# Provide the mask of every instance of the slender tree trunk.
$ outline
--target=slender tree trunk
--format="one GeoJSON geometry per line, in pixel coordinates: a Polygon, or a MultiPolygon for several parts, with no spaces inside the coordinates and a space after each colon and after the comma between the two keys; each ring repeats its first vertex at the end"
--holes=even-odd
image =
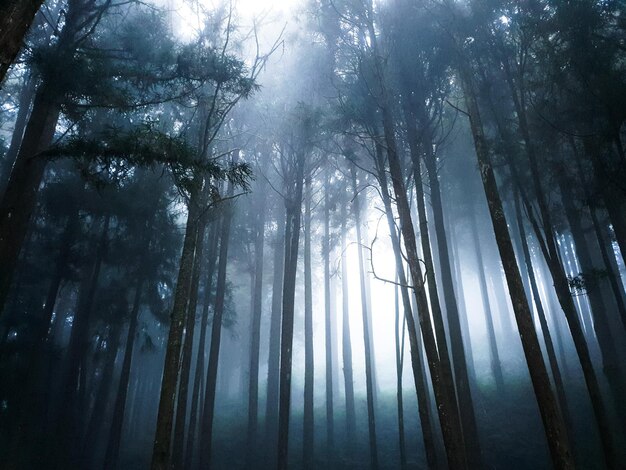
{"type": "Polygon", "coordinates": [[[438,468],[433,428],[428,397],[428,384],[425,372],[423,367],[422,346],[416,326],[411,303],[407,278],[405,273],[400,241],[400,235],[395,224],[389,191],[382,148],[382,144],[376,143],[376,163],[377,173],[392,243],[396,265],[396,269],[401,290],[403,304],[404,316],[409,336],[411,362],[416,393],[421,427],[428,467],[432,469],[438,468]]]}
{"type": "Polygon", "coordinates": [[[356,224],[357,240],[357,246],[359,262],[359,271],[364,342],[365,356],[366,384],[368,416],[370,463],[372,469],[378,469],[378,452],[376,432],[376,425],[374,399],[374,386],[372,374],[371,335],[368,319],[368,304],[366,295],[364,256],[362,243],[361,224],[360,201],[358,195],[358,191],[355,166],[351,165],[351,174],[354,197],[353,198],[353,207],[356,224]]]}
{"type": "Polygon", "coordinates": [[[304,243],[304,277],[305,299],[304,319],[305,353],[304,411],[303,421],[303,468],[308,469],[313,468],[314,440],[314,361],[313,338],[313,318],[311,256],[311,177],[307,176],[305,183],[304,243]]]}
{"type": "Polygon", "coordinates": [[[288,466],[288,447],[291,394],[292,358],[294,319],[294,305],[301,219],[301,212],[304,172],[305,155],[298,155],[296,164],[295,177],[295,189],[292,199],[285,199],[286,213],[285,246],[285,264],[283,288],[280,363],[279,419],[278,440],[278,470],[286,470],[288,466]]]}
{"type": "Polygon", "coordinates": [[[183,334],[191,285],[194,257],[197,240],[200,207],[198,203],[200,188],[196,187],[192,191],[188,207],[188,216],[185,235],[179,268],[176,288],[166,351],[165,362],[162,380],[156,429],[151,466],[152,470],[166,470],[170,467],[172,435],[172,430],[174,423],[174,411],[177,386],[180,370],[181,353],[183,334]]]}
{"type": "Polygon", "coordinates": [[[211,225],[209,236],[209,245],[207,273],[204,289],[204,300],[202,318],[200,328],[199,344],[197,353],[196,366],[192,396],[192,403],[185,456],[184,469],[190,469],[193,465],[193,460],[196,443],[199,410],[202,410],[201,401],[201,392],[203,391],[206,338],[209,314],[209,307],[212,302],[213,288],[213,281],[218,249],[219,235],[220,226],[219,221],[215,221],[211,225]]]}
{"type": "Polygon", "coordinates": [[[349,302],[349,291],[346,237],[347,228],[346,223],[348,218],[346,208],[346,201],[342,198],[341,205],[341,264],[342,286],[342,355],[345,395],[347,451],[350,457],[352,453],[355,441],[356,427],[353,368],[351,337],[349,302]]]}
{"type": "Polygon", "coordinates": [[[176,410],[172,457],[172,467],[179,469],[183,467],[186,424],[189,385],[195,329],[199,287],[204,255],[204,245],[207,220],[207,212],[204,208],[207,202],[206,194],[202,194],[201,206],[204,214],[200,215],[197,223],[196,242],[186,319],[184,341],[182,348],[182,353],[176,410]]]}
{"type": "Polygon", "coordinates": [[[540,296],[530,251],[528,246],[519,199],[519,195],[514,194],[517,228],[519,232],[522,251],[525,264],[530,283],[531,291],[545,342],[547,355],[551,370],[560,407],[569,437],[571,438],[573,430],[565,392],[565,388],[548,325],[542,302],[540,296]]]}
{"type": "Polygon", "coordinates": [[[102,429],[102,425],[109,402],[108,398],[111,392],[116,359],[120,343],[121,327],[121,318],[115,320],[115,322],[110,328],[109,336],[106,342],[107,346],[101,377],[98,382],[93,408],[90,415],[84,439],[83,438],[82,463],[84,468],[93,468],[96,461],[96,456],[98,441],[98,437],[102,429]]]}
{"type": "Polygon", "coordinates": [[[255,241],[254,293],[253,291],[251,331],[249,365],[248,404],[248,429],[247,434],[248,450],[248,468],[252,468],[256,460],[257,440],[258,401],[260,334],[262,310],[262,299],[264,250],[266,198],[262,187],[259,191],[259,204],[256,228],[255,241]]]}
{"type": "Polygon", "coordinates": [[[574,467],[565,426],[559,411],[542,355],[532,316],[515,256],[501,200],[484,133],[476,97],[467,64],[462,63],[466,58],[459,57],[460,64],[459,69],[461,81],[466,103],[481,176],[498,248],[503,265],[524,352],[543,422],[554,466],[558,469],[569,469],[574,467]]]}
{"type": "MultiPolygon", "coordinates": [[[[230,239],[231,222],[234,208],[228,200],[225,204],[220,236],[220,249],[217,276],[215,305],[211,333],[211,339],[207,372],[205,395],[201,426],[201,440],[202,444],[200,454],[200,468],[209,468],[211,464],[213,426],[218,368],[222,328],[222,321],[224,312],[227,276],[228,251],[230,239]]],[[[229,184],[226,197],[232,197],[234,190],[233,185],[229,184]]]]}
{"type": "Polygon", "coordinates": [[[500,359],[499,356],[493,319],[488,293],[488,289],[485,272],[483,256],[476,221],[476,214],[471,215],[471,224],[472,236],[474,240],[474,250],[477,262],[476,266],[478,275],[479,285],[487,328],[491,361],[491,368],[498,391],[501,395],[504,390],[504,383],[500,359]]]}
{"type": "Polygon", "coordinates": [[[29,29],[32,22],[43,1],[44,0],[6,0],[0,7],[0,86],[9,68],[17,56],[22,46],[24,38],[29,29]]]}
{"type": "Polygon", "coordinates": [[[322,247],[322,254],[324,266],[324,295],[325,317],[325,380],[326,402],[326,416],[327,456],[329,465],[333,464],[334,456],[334,414],[333,391],[333,344],[332,325],[333,321],[331,309],[330,274],[330,237],[329,204],[328,189],[330,185],[329,175],[326,171],[325,181],[324,208],[324,235],[322,247]]]}
{"type": "Polygon", "coordinates": [[[405,323],[404,318],[400,321],[399,294],[398,277],[396,274],[396,285],[394,289],[395,326],[396,364],[396,395],[397,405],[399,446],[401,470],[407,469],[406,446],[405,440],[404,419],[403,392],[403,382],[402,384],[404,358],[405,336],[405,323]]]}
{"type": "Polygon", "coordinates": [[[113,411],[111,426],[106,450],[103,468],[109,470],[116,470],[118,466],[118,461],[126,404],[126,399],[128,392],[135,338],[137,333],[137,328],[143,288],[144,283],[142,278],[139,278],[135,290],[135,294],[132,308],[130,316],[130,321],[119,383],[113,411]]]}
{"type": "Polygon", "coordinates": [[[0,199],[4,193],[13,166],[15,162],[21,145],[36,89],[36,79],[33,73],[29,73],[24,83],[20,92],[19,103],[19,107],[15,122],[14,128],[12,134],[10,145],[4,157],[4,171],[0,176],[0,199]]]}
{"type": "Polygon", "coordinates": [[[274,245],[272,298],[269,341],[268,364],[268,369],[265,428],[266,440],[266,459],[269,463],[275,460],[275,450],[277,445],[278,415],[279,376],[280,356],[280,336],[281,322],[282,288],[284,272],[285,240],[285,211],[277,210],[276,238],[274,245]]]}
{"type": "Polygon", "coordinates": [[[60,468],[77,463],[73,460],[78,456],[79,451],[76,445],[76,441],[79,437],[79,432],[81,419],[80,412],[83,411],[81,407],[80,395],[84,390],[84,384],[80,383],[86,374],[80,363],[84,360],[89,341],[89,326],[102,266],[107,247],[107,239],[111,216],[107,215],[104,219],[93,265],[90,274],[86,277],[82,286],[75,315],[73,321],[67,359],[67,372],[61,394],[63,406],[71,403],[74,407],[69,411],[63,410],[57,425],[58,432],[57,437],[61,439],[62,444],[55,449],[60,457],[56,462],[60,468]]]}
{"type": "Polygon", "coordinates": [[[0,264],[3,268],[0,272],[0,312],[2,312],[11,283],[17,261],[28,230],[31,217],[35,207],[37,193],[42,180],[47,160],[37,155],[48,147],[52,140],[60,112],[60,107],[53,99],[52,94],[46,86],[41,86],[34,100],[32,112],[24,134],[23,141],[5,191],[0,202],[0,264]]]}
{"type": "MultiPolygon", "coordinates": [[[[453,278],[442,204],[436,157],[429,134],[424,143],[424,162],[428,175],[430,194],[433,212],[433,219],[437,243],[442,284],[450,337],[450,344],[459,411],[465,440],[468,465],[473,468],[479,468],[484,466],[476,421],[475,412],[467,368],[467,362],[453,278]]],[[[419,165],[419,160],[413,164],[419,165]]]]}

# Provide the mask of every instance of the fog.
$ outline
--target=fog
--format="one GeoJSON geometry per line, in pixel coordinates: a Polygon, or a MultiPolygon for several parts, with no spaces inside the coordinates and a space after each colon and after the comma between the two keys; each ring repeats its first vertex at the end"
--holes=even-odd
{"type": "Polygon", "coordinates": [[[626,16],[622,2],[395,0],[150,0],[8,0],[0,9],[0,468],[13,469],[427,469],[620,469],[626,461],[626,186],[626,16]]]}

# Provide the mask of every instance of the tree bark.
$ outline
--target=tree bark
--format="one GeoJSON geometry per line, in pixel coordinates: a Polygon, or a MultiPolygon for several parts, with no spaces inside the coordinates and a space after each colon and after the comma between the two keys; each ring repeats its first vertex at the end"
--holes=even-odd
{"type": "MultiPolygon", "coordinates": [[[[206,385],[201,427],[201,438],[202,444],[200,454],[200,468],[209,468],[211,464],[213,427],[218,367],[222,328],[222,321],[224,312],[227,276],[228,252],[233,211],[232,203],[227,200],[221,226],[219,258],[217,276],[215,305],[211,333],[211,339],[206,378],[206,385]]],[[[234,190],[233,185],[229,184],[226,197],[232,197],[234,190]]]]}
{"type": "Polygon", "coordinates": [[[304,242],[304,278],[305,300],[304,316],[305,362],[304,403],[303,428],[303,468],[308,469],[313,468],[314,440],[314,361],[313,338],[313,313],[312,290],[311,245],[311,178],[307,176],[305,182],[304,242]]]}
{"type": "Polygon", "coordinates": [[[325,180],[324,209],[324,236],[322,244],[322,254],[324,266],[324,297],[325,319],[325,381],[326,403],[326,417],[327,455],[329,465],[333,464],[334,448],[334,414],[333,391],[333,321],[331,307],[330,276],[330,222],[328,189],[330,185],[329,175],[326,171],[325,180]]]}
{"type": "Polygon", "coordinates": [[[179,268],[173,308],[170,317],[170,326],[166,351],[165,362],[162,379],[156,430],[151,465],[152,470],[167,470],[171,465],[171,451],[172,430],[174,423],[174,411],[177,386],[180,370],[181,353],[183,334],[191,285],[194,257],[197,240],[200,207],[198,203],[200,189],[198,184],[192,191],[188,206],[188,216],[185,235],[179,268]]]}
{"type": "Polygon", "coordinates": [[[196,444],[199,410],[202,410],[201,397],[201,393],[203,389],[204,375],[204,367],[206,343],[206,335],[208,326],[209,308],[212,302],[213,292],[213,281],[217,256],[220,226],[219,221],[215,221],[211,225],[209,236],[209,245],[207,273],[204,289],[204,300],[202,318],[200,328],[199,346],[197,353],[196,366],[192,396],[192,404],[191,408],[189,429],[185,455],[184,468],[189,469],[193,467],[194,452],[196,444]]]}
{"type": "Polygon", "coordinates": [[[0,85],[2,85],[3,80],[9,68],[16,58],[22,46],[24,38],[29,29],[32,22],[43,1],[44,0],[6,0],[0,7],[0,85]]]}
{"type": "Polygon", "coordinates": [[[292,358],[294,319],[294,304],[301,221],[301,212],[304,172],[304,155],[297,155],[295,174],[295,188],[293,196],[289,199],[285,199],[286,215],[285,242],[285,252],[282,311],[280,362],[279,418],[278,441],[278,470],[286,470],[288,466],[288,447],[291,394],[292,358]]]}
{"type": "Polygon", "coordinates": [[[119,383],[113,411],[111,426],[108,439],[103,468],[109,470],[116,470],[118,466],[118,462],[126,404],[126,400],[128,392],[135,338],[136,338],[139,313],[143,288],[144,280],[140,278],[135,288],[135,294],[130,319],[119,383]]]}
{"type": "Polygon", "coordinates": [[[371,333],[368,318],[368,310],[367,293],[365,279],[365,275],[364,256],[362,242],[361,223],[360,200],[358,194],[358,190],[355,166],[351,164],[351,175],[353,191],[353,206],[356,225],[358,258],[359,264],[359,272],[362,316],[365,357],[366,385],[369,439],[370,465],[372,469],[378,469],[378,452],[376,432],[376,418],[374,402],[374,387],[372,369],[371,333]]]}
{"type": "Polygon", "coordinates": [[[504,391],[504,382],[501,364],[499,356],[493,319],[489,298],[481,245],[476,222],[476,215],[472,213],[471,220],[471,225],[472,235],[474,242],[474,251],[476,255],[476,267],[478,275],[479,285],[487,329],[491,362],[491,368],[497,389],[501,395],[504,391]]]}
{"type": "Polygon", "coordinates": [[[356,423],[352,351],[349,304],[349,290],[348,275],[346,234],[347,230],[346,224],[347,218],[345,195],[341,202],[341,264],[342,286],[342,356],[345,396],[346,419],[347,453],[351,456],[355,441],[356,423]]]}
{"type": "Polygon", "coordinates": [[[537,399],[553,463],[556,469],[570,469],[574,467],[567,437],[565,425],[559,413],[556,399],[553,393],[539,344],[530,309],[517,263],[489,153],[480,115],[476,96],[467,65],[462,62],[466,59],[459,56],[459,72],[469,117],[481,177],[498,248],[503,265],[516,320],[526,360],[537,399]]]}

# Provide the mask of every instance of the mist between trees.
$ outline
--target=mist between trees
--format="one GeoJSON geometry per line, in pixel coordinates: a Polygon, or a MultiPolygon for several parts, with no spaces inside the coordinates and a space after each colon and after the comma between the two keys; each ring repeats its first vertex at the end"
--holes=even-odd
{"type": "Polygon", "coordinates": [[[7,0],[0,7],[0,467],[4,469],[380,469],[621,469],[626,461],[626,300],[624,279],[626,247],[626,8],[621,1],[335,0],[269,1],[7,0]]]}

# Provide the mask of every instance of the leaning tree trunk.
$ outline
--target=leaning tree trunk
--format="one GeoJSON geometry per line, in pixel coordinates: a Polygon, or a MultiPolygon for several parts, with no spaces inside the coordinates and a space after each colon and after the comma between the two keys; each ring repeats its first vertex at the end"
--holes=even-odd
{"type": "Polygon", "coordinates": [[[295,182],[295,190],[292,199],[285,199],[286,213],[285,244],[285,263],[283,287],[282,318],[281,333],[280,366],[279,415],[278,444],[278,470],[286,470],[288,466],[288,444],[291,395],[292,355],[294,320],[294,306],[297,268],[301,222],[301,212],[304,172],[304,155],[298,155],[296,164],[295,182]]]}
{"type": "Polygon", "coordinates": [[[415,322],[411,305],[408,282],[404,269],[404,265],[400,242],[400,237],[394,219],[383,155],[382,145],[376,142],[376,162],[377,178],[379,183],[392,243],[399,283],[401,287],[404,315],[404,321],[406,322],[409,339],[411,362],[423,440],[428,467],[434,469],[438,468],[432,419],[430,413],[430,407],[428,397],[428,383],[423,365],[422,348],[415,322]]]}
{"type": "Polygon", "coordinates": [[[459,72],[466,103],[482,181],[498,248],[503,265],[524,352],[541,415],[554,466],[558,469],[570,469],[574,467],[567,437],[566,427],[560,414],[542,355],[532,316],[515,256],[507,223],[484,133],[476,96],[468,69],[468,65],[463,63],[465,57],[459,57],[459,72]]]}
{"type": "Polygon", "coordinates": [[[314,361],[313,338],[313,314],[312,291],[311,246],[311,179],[308,175],[305,182],[304,242],[304,282],[305,296],[304,317],[305,363],[304,403],[303,426],[303,468],[308,469],[313,468],[314,434],[314,361]]]}
{"type": "Polygon", "coordinates": [[[170,453],[177,385],[180,371],[180,360],[184,327],[191,285],[194,257],[196,247],[200,212],[199,199],[201,189],[197,183],[192,191],[188,206],[188,216],[175,293],[165,358],[165,362],[162,379],[156,429],[151,466],[152,470],[165,470],[169,468],[171,457],[170,453]]]}
{"type": "Polygon", "coordinates": [[[522,251],[527,273],[529,278],[532,295],[541,327],[547,354],[559,402],[560,408],[569,437],[571,438],[573,430],[562,375],[558,363],[555,351],[542,302],[540,296],[531,254],[528,245],[518,194],[514,194],[517,228],[519,232],[522,251]]]}
{"type": "MultiPolygon", "coordinates": [[[[395,337],[396,369],[396,393],[398,424],[398,439],[401,469],[403,470],[407,468],[406,448],[404,422],[403,389],[403,383],[402,379],[403,375],[405,336],[405,322],[403,317],[400,321],[399,293],[398,278],[396,274],[396,284],[394,288],[395,327],[395,337]]],[[[409,315],[413,314],[409,311],[409,315]]]]}
{"type": "Polygon", "coordinates": [[[371,335],[368,318],[368,306],[366,290],[364,256],[362,242],[360,202],[358,191],[355,166],[351,164],[351,173],[353,192],[354,194],[353,203],[356,226],[360,285],[365,357],[366,385],[368,417],[369,445],[370,457],[370,465],[372,469],[378,469],[378,452],[376,432],[376,425],[374,399],[374,388],[372,366],[372,362],[374,359],[371,354],[371,335]]]}
{"type": "Polygon", "coordinates": [[[4,157],[5,161],[3,165],[6,173],[0,174],[0,199],[4,193],[6,185],[20,148],[24,134],[36,88],[36,79],[34,73],[29,73],[21,89],[19,99],[19,107],[14,126],[9,147],[4,157]]]}
{"type": "Polygon", "coordinates": [[[22,46],[24,39],[37,12],[44,0],[6,0],[0,6],[0,86],[9,68],[17,56],[22,46]]]}
{"type": "Polygon", "coordinates": [[[481,245],[476,222],[476,213],[470,216],[471,222],[471,230],[474,243],[474,250],[476,257],[476,267],[478,274],[479,287],[482,301],[487,329],[490,355],[491,357],[491,369],[493,374],[497,389],[502,394],[504,391],[504,383],[501,364],[499,356],[494,325],[493,318],[489,297],[481,245]]]}

